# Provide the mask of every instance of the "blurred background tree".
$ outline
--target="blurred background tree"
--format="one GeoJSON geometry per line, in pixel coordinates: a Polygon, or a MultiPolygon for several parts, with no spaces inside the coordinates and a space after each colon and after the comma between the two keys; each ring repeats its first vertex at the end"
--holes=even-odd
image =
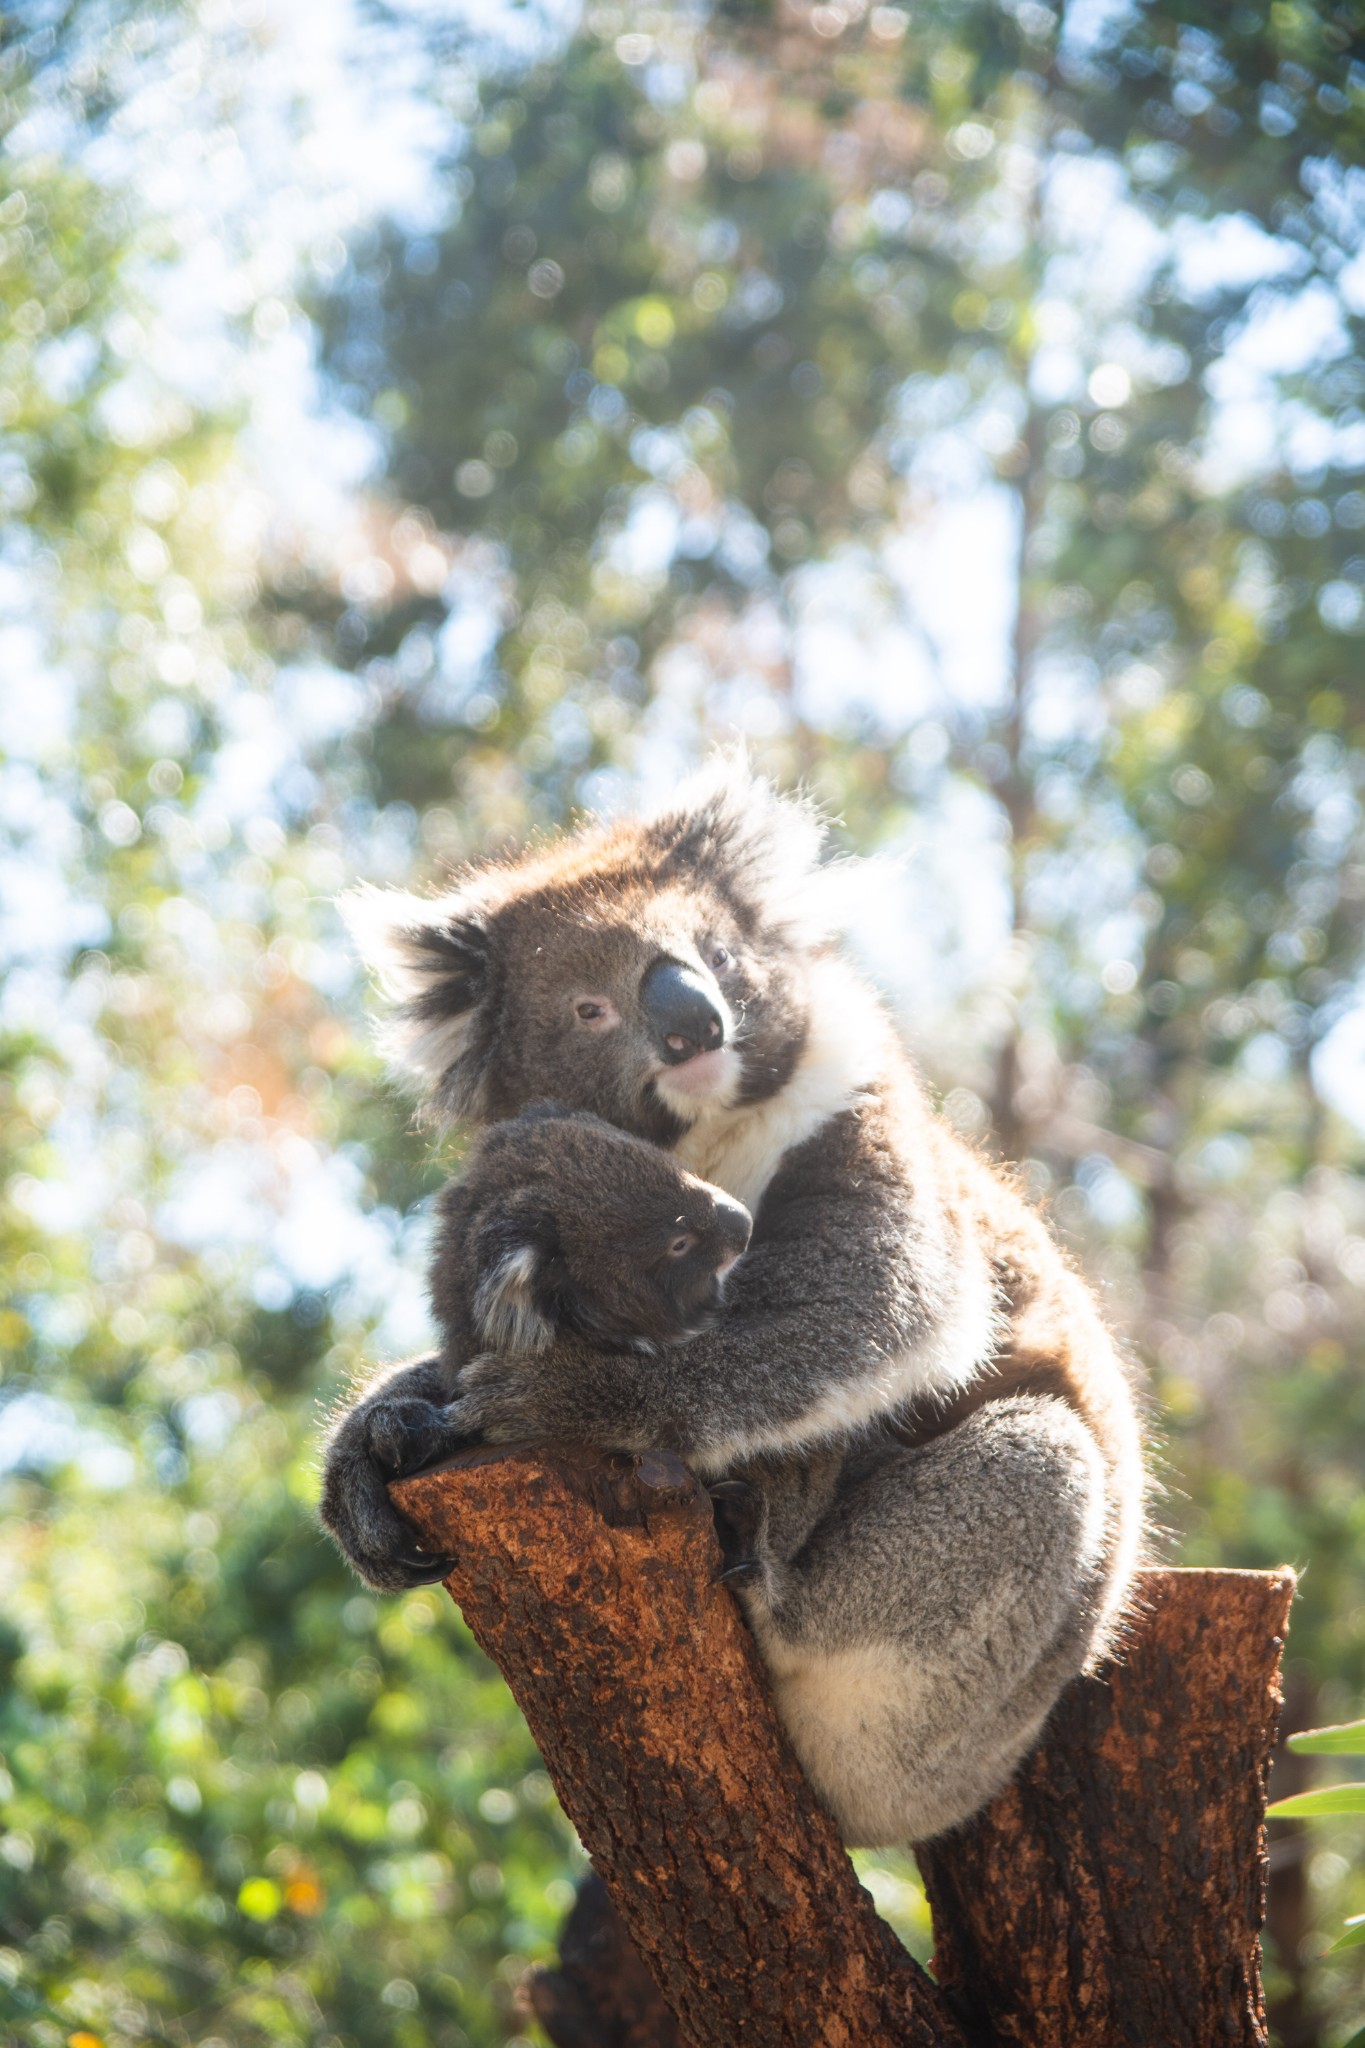
{"type": "MultiPolygon", "coordinates": [[[[352,877],[405,881],[571,818],[656,797],[713,741],[741,733],[775,776],[809,778],[854,848],[888,855],[855,939],[961,1128],[1025,1165],[1148,1375],[1172,1552],[1187,1562],[1308,1565],[1287,1674],[1294,1721],[1341,1719],[1365,1694],[1365,1195],[1365,1047],[1363,195],[1365,36],[1359,7],[1046,4],[321,8],[24,1],[0,30],[0,649],[0,1108],[4,1491],[0,2014],[22,2042],[493,2044],[522,2038],[515,1980],[553,1941],[578,1854],[508,1697],[437,1592],[378,1603],[349,1582],[309,1522],[319,1415],[367,1361],[421,1344],[427,1201],[446,1170],[383,1088],[330,898],[352,877]]],[[[1282,2048],[1335,2048],[1361,2019],[1361,1953],[1312,1962],[1363,1890],[1350,1839],[1322,1826],[1275,1842],[1268,1975],[1282,2048]]],[[[858,1859],[884,1910],[923,1953],[928,1929],[908,1856],[858,1859]]]]}

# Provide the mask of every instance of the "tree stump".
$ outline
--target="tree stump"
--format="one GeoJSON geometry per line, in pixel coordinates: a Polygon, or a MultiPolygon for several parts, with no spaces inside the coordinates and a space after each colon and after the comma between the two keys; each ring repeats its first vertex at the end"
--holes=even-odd
{"type": "Polygon", "coordinates": [[[476,1450],[394,1486],[394,1500],[430,1547],[457,1560],[447,1583],[479,1644],[503,1670],[606,1891],[586,1889],[567,1927],[560,1969],[532,1980],[529,2001],[559,2048],[989,2048],[1008,2042],[1036,2048],[1251,2048],[1266,2041],[1257,1945],[1264,1904],[1264,1792],[1292,1573],[1147,1572],[1140,1610],[1117,1665],[1068,1689],[1038,1750],[1013,1784],[974,1822],[920,1851],[935,1924],[937,1984],[918,1968],[878,1917],[783,1738],[739,1607],[721,1585],[708,1495],[678,1459],[527,1446],[476,1450]]]}
{"type": "Polygon", "coordinates": [[[935,1971],[972,2031],[987,2040],[1037,2048],[1263,2048],[1268,2038],[1259,1971],[1267,1869],[1264,1833],[1266,1782],[1280,1703],[1278,1668],[1295,1581],[1288,1569],[1278,1572],[1151,1570],[1141,1578],[1142,1605],[1118,1660],[1096,1678],[1078,1680],[1064,1693],[1038,1749],[1003,1793],[967,1826],[917,1852],[935,1923],[935,1971]]]}

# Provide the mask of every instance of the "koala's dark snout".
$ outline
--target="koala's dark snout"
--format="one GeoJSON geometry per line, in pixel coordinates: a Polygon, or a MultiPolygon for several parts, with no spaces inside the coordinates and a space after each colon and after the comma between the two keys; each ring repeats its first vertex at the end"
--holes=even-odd
{"type": "Polygon", "coordinates": [[[705,978],[696,970],[666,959],[658,961],[646,974],[641,990],[642,1006],[660,1058],[669,1065],[681,1065],[699,1053],[719,1050],[725,1042],[724,1019],[705,978]]]}
{"type": "Polygon", "coordinates": [[[724,1195],[715,1198],[716,1231],[726,1255],[725,1264],[730,1264],[746,1250],[751,1235],[752,1221],[748,1210],[741,1204],[724,1195]]]}

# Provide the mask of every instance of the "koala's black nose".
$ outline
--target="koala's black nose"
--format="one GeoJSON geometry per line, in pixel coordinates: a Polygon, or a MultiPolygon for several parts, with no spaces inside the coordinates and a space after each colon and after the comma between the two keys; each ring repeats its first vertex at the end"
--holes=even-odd
{"type": "Polygon", "coordinates": [[[670,960],[660,960],[647,972],[642,985],[642,1004],[661,1058],[669,1065],[680,1065],[701,1052],[719,1049],[725,1042],[724,1020],[704,979],[697,971],[670,960]]]}

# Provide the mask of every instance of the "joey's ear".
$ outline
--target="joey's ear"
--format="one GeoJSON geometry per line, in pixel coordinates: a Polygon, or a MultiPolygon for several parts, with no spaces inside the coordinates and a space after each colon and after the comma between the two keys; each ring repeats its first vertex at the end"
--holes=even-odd
{"type": "Polygon", "coordinates": [[[427,900],[407,892],[363,886],[340,899],[339,908],[362,957],[375,973],[393,1011],[380,1040],[392,1064],[420,1086],[439,1116],[452,1117],[477,1113],[482,1075],[477,1041],[480,1010],[490,986],[492,949],[488,926],[479,909],[459,894],[427,900]]]}
{"type": "Polygon", "coordinates": [[[521,1353],[543,1350],[554,1336],[553,1326],[537,1306],[537,1296],[546,1260],[552,1255],[529,1227],[524,1235],[514,1227],[499,1232],[476,1288],[471,1309],[481,1341],[495,1351],[521,1353]]]}
{"type": "Polygon", "coordinates": [[[780,794],[768,780],[754,772],[743,749],[721,751],[683,784],[676,796],[647,823],[647,832],[672,864],[710,877],[767,925],[785,931],[795,943],[815,943],[829,935],[834,922],[824,881],[830,870],[819,863],[827,825],[815,801],[803,794],[780,794]]]}

